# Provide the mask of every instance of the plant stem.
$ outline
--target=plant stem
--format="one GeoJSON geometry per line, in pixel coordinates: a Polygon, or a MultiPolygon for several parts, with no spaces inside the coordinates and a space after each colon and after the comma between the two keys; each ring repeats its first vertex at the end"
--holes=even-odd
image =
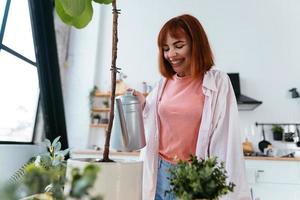
{"type": "Polygon", "coordinates": [[[118,33],[117,27],[118,25],[118,12],[116,4],[116,0],[113,0],[112,3],[113,18],[112,39],[112,52],[111,73],[111,103],[111,107],[108,126],[106,133],[105,145],[104,149],[102,162],[111,162],[113,161],[109,159],[109,150],[110,144],[111,132],[113,124],[114,116],[115,93],[116,87],[116,75],[118,68],[116,67],[117,53],[118,33]]]}

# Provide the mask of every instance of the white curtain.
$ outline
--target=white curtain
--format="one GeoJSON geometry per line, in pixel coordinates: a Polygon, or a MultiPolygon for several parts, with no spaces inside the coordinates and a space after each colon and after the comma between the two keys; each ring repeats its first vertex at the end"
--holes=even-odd
{"type": "Polygon", "coordinates": [[[69,43],[70,33],[71,27],[63,23],[56,13],[55,11],[54,14],[54,22],[56,35],[56,39],[58,55],[60,70],[61,81],[62,87],[63,92],[64,90],[64,74],[68,67],[68,55],[69,43]]]}

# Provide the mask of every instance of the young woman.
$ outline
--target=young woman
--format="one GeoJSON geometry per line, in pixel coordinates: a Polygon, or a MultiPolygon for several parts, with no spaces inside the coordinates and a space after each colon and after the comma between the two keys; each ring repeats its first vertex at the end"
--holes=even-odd
{"type": "Polygon", "coordinates": [[[176,199],[173,194],[164,193],[170,189],[168,169],[175,167],[178,160],[189,160],[190,153],[200,158],[206,158],[210,156],[217,156],[220,162],[224,160],[229,179],[236,184],[235,191],[222,198],[229,200],[250,200],[250,194],[245,175],[245,170],[238,124],[238,114],[236,100],[229,78],[226,73],[213,68],[214,63],[213,56],[206,34],[199,21],[191,15],[182,15],[171,19],[163,26],[158,36],[159,58],[159,68],[163,78],[148,96],[146,100],[140,92],[135,91],[134,95],[138,96],[144,107],[144,121],[147,144],[140,154],[144,161],[143,200],[176,199]]]}

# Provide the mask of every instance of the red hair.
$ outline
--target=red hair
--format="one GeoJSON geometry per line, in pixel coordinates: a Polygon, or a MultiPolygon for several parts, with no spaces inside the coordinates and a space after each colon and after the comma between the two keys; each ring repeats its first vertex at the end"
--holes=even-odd
{"type": "Polygon", "coordinates": [[[171,19],[165,23],[160,31],[158,36],[159,58],[159,68],[160,72],[163,76],[167,78],[171,78],[176,73],[168,61],[164,57],[163,45],[165,44],[167,35],[170,34],[171,37],[178,38],[184,36],[191,41],[191,74],[193,78],[197,78],[202,76],[214,65],[213,54],[211,49],[209,43],[208,39],[204,30],[198,19],[190,15],[186,14],[171,19]]]}

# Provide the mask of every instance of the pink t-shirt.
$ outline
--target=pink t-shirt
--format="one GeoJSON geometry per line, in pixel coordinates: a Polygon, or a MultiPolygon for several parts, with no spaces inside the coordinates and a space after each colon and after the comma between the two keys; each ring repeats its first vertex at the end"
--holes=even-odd
{"type": "Polygon", "coordinates": [[[204,100],[204,96],[202,90],[202,79],[194,79],[190,76],[180,77],[174,74],[173,79],[168,80],[158,105],[158,114],[160,122],[159,147],[159,153],[162,158],[175,164],[179,159],[184,160],[189,160],[191,154],[195,155],[197,139],[202,115],[204,100]]]}

